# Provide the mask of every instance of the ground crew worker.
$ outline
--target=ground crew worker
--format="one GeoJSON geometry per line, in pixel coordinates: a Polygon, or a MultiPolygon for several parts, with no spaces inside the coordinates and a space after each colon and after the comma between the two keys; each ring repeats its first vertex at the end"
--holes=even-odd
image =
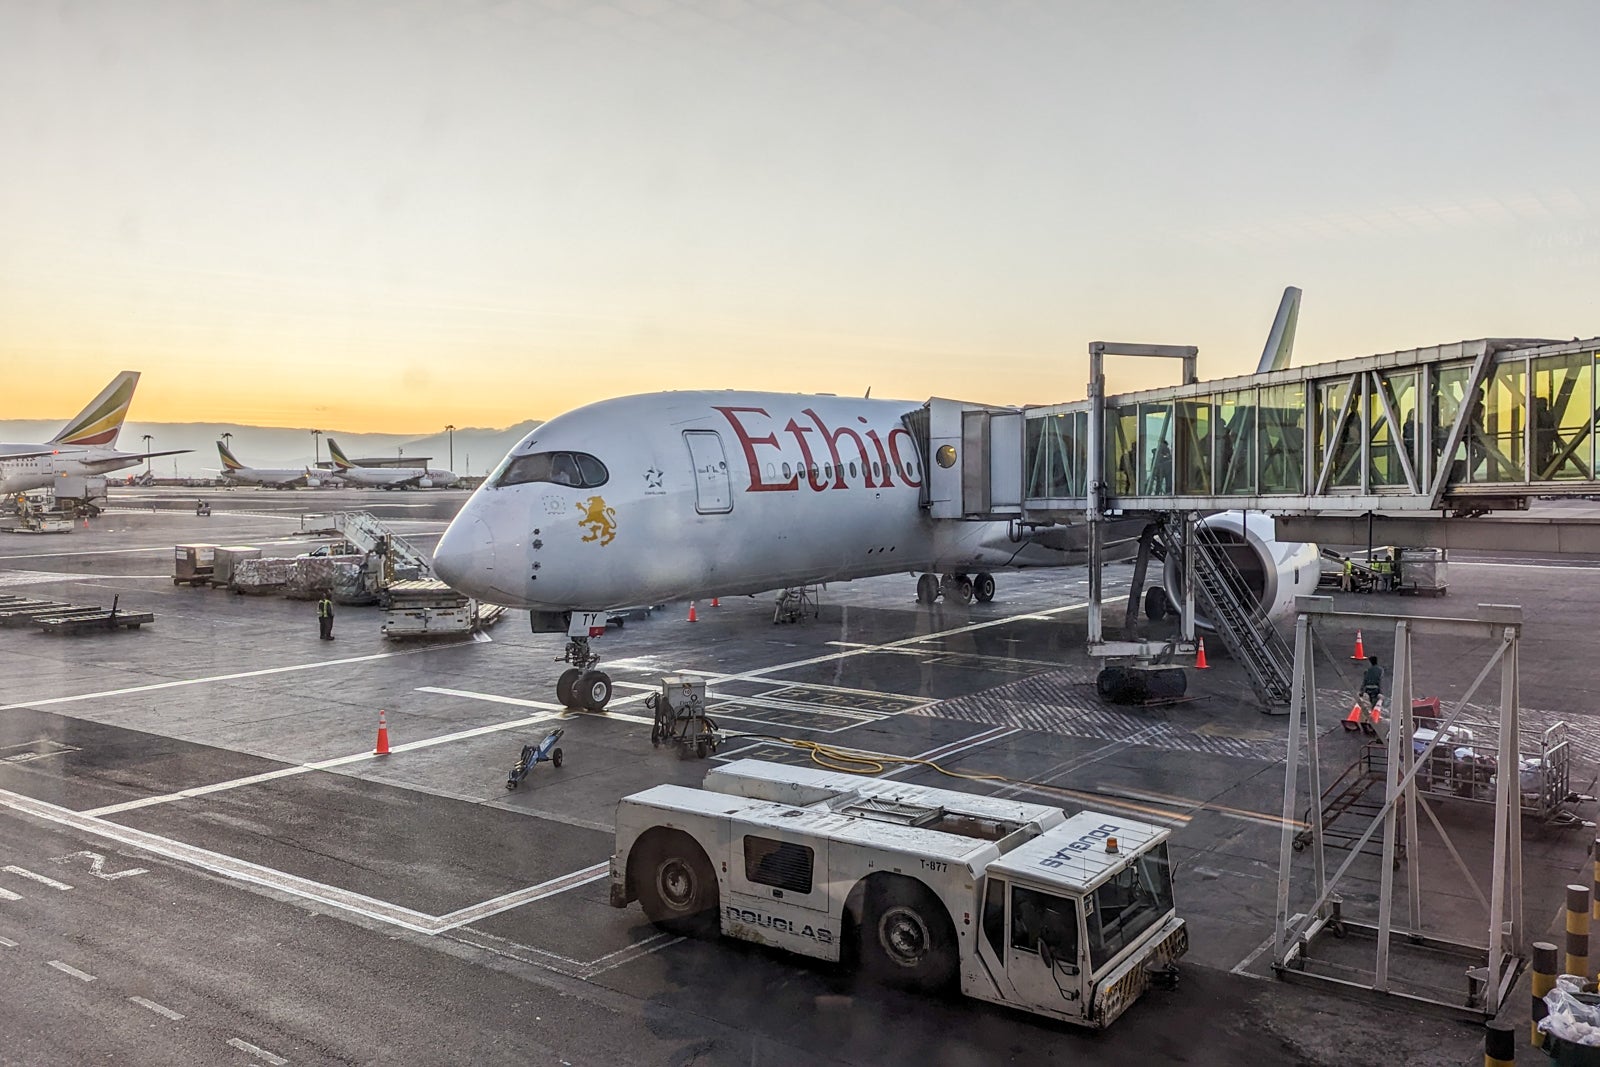
{"type": "Polygon", "coordinates": [[[323,640],[334,640],[333,629],[334,612],[333,603],[329,594],[325,591],[317,606],[319,625],[319,637],[323,640]]]}
{"type": "Polygon", "coordinates": [[[1360,703],[1363,711],[1361,723],[1363,729],[1373,733],[1378,719],[1378,706],[1381,700],[1381,688],[1383,677],[1383,672],[1376,655],[1370,655],[1361,685],[1360,703]]]}
{"type": "Polygon", "coordinates": [[[1345,557],[1343,562],[1342,583],[1341,587],[1343,592],[1350,592],[1353,588],[1353,560],[1349,557],[1345,557]]]}

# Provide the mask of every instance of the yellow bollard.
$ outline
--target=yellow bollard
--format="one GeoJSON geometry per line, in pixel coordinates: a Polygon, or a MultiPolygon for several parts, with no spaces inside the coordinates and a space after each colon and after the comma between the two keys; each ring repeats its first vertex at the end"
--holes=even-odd
{"type": "Polygon", "coordinates": [[[1566,889],[1566,957],[1564,967],[1565,973],[1587,977],[1588,973],[1591,891],[1588,886],[1568,885],[1566,889]]]}
{"type": "Polygon", "coordinates": [[[1484,1067],[1513,1067],[1515,1060],[1514,1028],[1509,1024],[1498,1022],[1488,1022],[1485,1029],[1485,1042],[1484,1067]]]}
{"type": "Polygon", "coordinates": [[[1488,1022],[1485,1029],[1485,1042],[1484,1067],[1513,1067],[1515,1060],[1514,1029],[1510,1024],[1498,1022],[1488,1022]]]}
{"type": "Polygon", "coordinates": [[[1555,945],[1544,942],[1535,942],[1533,946],[1533,955],[1531,981],[1532,1005],[1530,1041],[1534,1048],[1542,1048],[1544,1035],[1538,1030],[1538,1022],[1546,1017],[1548,1011],[1543,997],[1555,988],[1556,970],[1558,963],[1558,953],[1555,945]]]}

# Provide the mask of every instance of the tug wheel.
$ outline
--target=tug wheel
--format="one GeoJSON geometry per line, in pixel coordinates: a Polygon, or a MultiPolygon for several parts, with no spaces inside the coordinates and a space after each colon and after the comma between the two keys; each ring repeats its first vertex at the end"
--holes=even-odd
{"type": "Polygon", "coordinates": [[[561,767],[563,759],[563,753],[561,748],[557,747],[552,751],[550,759],[554,767],[558,768],[561,767]]]}

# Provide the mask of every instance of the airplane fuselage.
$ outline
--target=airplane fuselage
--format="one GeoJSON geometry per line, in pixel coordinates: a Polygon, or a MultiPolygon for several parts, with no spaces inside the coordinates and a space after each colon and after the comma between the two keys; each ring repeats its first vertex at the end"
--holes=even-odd
{"type": "Polygon", "coordinates": [[[144,463],[147,458],[142,454],[119,452],[112,449],[65,446],[53,454],[19,458],[9,457],[10,453],[48,450],[55,446],[36,444],[0,444],[0,493],[12,493],[53,487],[59,478],[98,476],[144,463]]]}
{"type": "Polygon", "coordinates": [[[688,597],[730,596],[784,587],[915,571],[954,573],[1071,562],[1058,547],[1013,543],[1006,523],[936,523],[921,506],[922,458],[901,417],[919,406],[918,402],[767,393],[708,391],[632,396],[594,403],[544,423],[516,446],[457,516],[438,546],[435,569],[455,587],[493,603],[537,610],[598,610],[688,597]]]}

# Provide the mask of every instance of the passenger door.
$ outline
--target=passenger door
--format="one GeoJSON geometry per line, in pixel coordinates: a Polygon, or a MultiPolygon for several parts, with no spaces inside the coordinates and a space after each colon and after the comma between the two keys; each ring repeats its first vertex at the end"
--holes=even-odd
{"type": "Polygon", "coordinates": [[[702,514],[728,513],[733,507],[730,476],[720,436],[716,431],[690,430],[682,433],[695,471],[696,511],[702,514]]]}

